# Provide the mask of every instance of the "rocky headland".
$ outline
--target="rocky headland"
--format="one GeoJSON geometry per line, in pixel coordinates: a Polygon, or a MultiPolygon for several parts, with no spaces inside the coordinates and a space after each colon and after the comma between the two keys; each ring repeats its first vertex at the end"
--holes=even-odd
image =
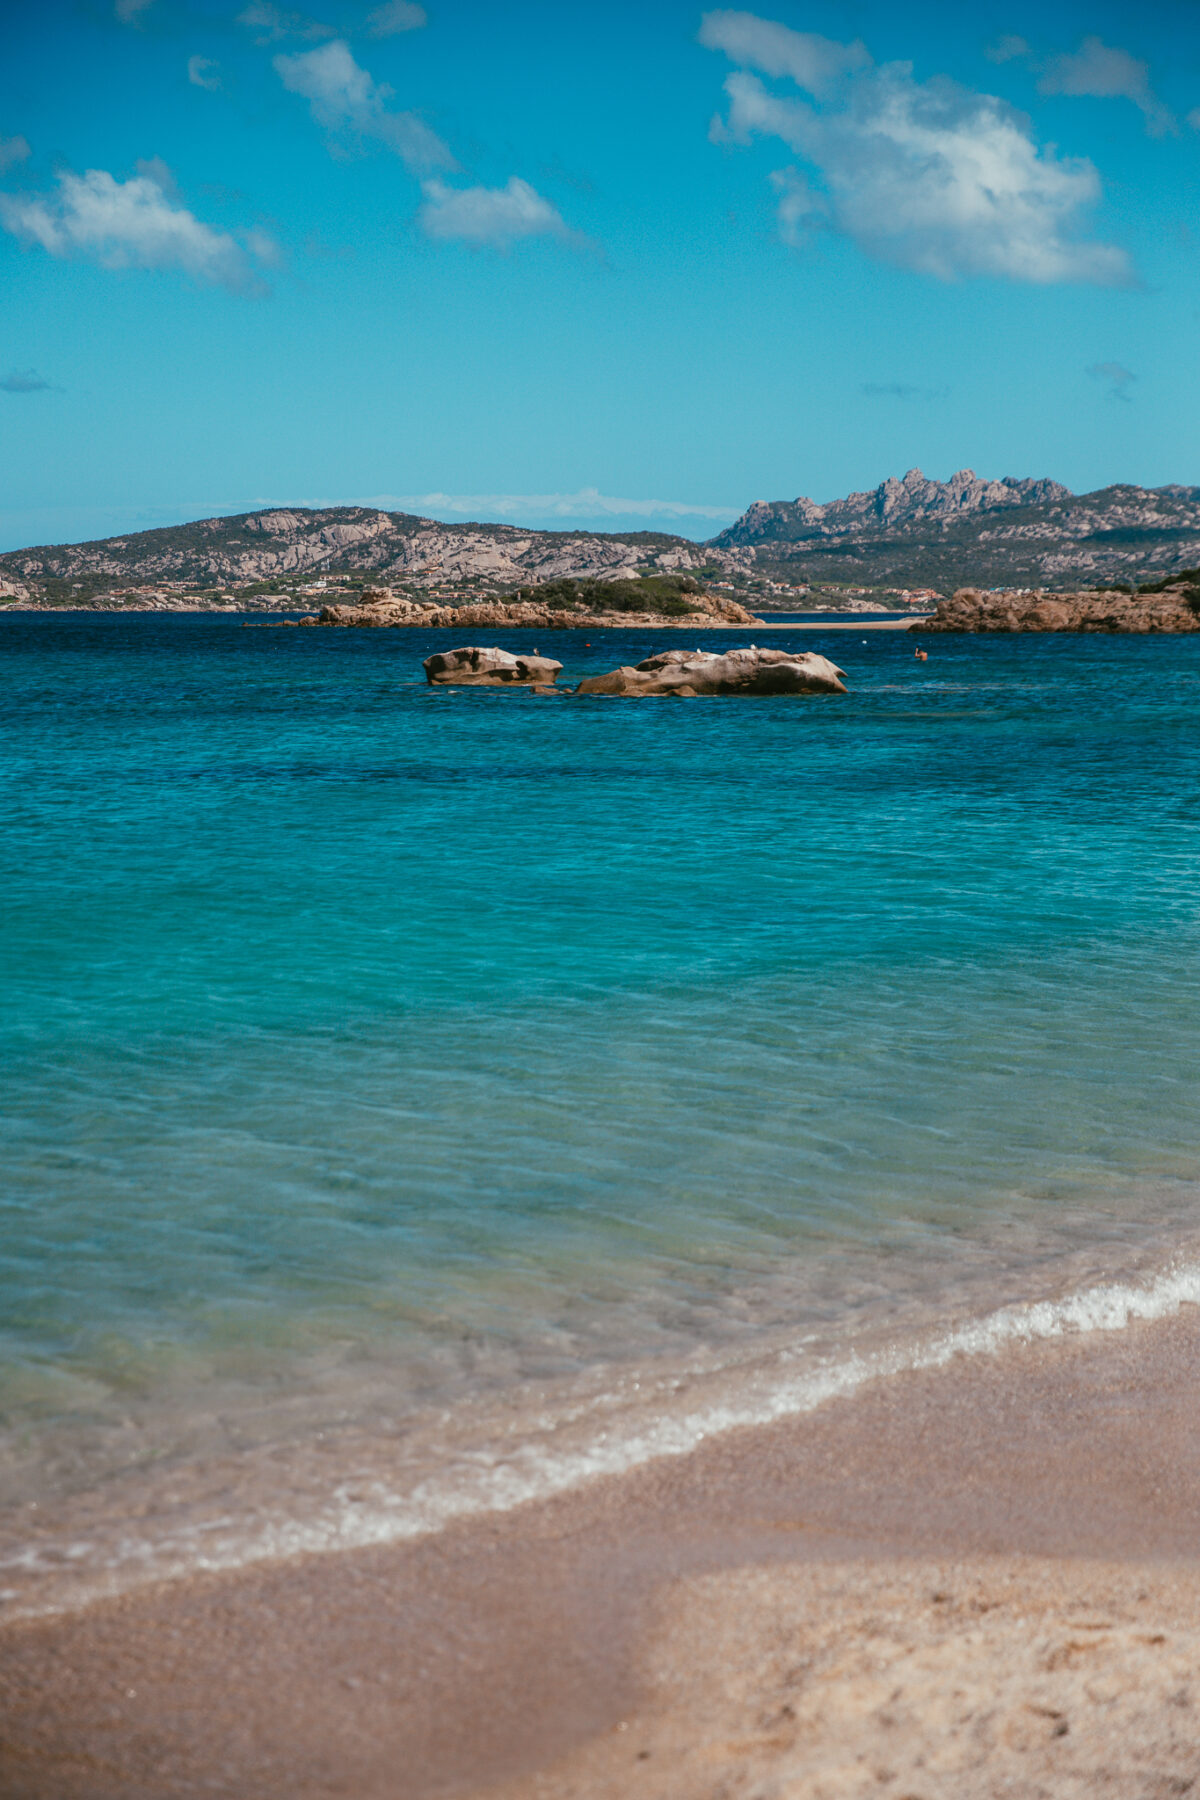
{"type": "Polygon", "coordinates": [[[595,579],[581,583],[563,579],[542,588],[526,586],[513,596],[451,606],[403,595],[387,587],[365,586],[356,602],[325,605],[314,622],[322,626],[368,628],[498,626],[547,630],[755,624],[755,616],[736,601],[709,592],[689,576],[659,575],[609,580],[595,579]]]}
{"type": "Polygon", "coordinates": [[[1200,631],[1200,571],[1184,571],[1180,575],[1133,592],[1099,589],[1070,592],[994,592],[973,588],[960,588],[951,599],[940,601],[931,617],[914,622],[908,629],[917,632],[976,632],[1175,633],[1200,631]]]}

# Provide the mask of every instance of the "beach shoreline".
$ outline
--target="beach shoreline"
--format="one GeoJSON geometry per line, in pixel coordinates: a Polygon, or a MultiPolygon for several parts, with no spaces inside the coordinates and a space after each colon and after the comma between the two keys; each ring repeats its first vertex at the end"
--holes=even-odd
{"type": "MultiPolygon", "coordinates": [[[[432,694],[379,633],[346,633],[299,657],[226,621],[9,621],[14,853],[7,1296],[0,1476],[0,1661],[4,1800],[154,1800],[221,1791],[242,1800],[419,1800],[537,1782],[600,1795],[634,1763],[595,1764],[642,1722],[650,1770],[673,1760],[702,1797],[777,1781],[736,1748],[776,1706],[775,1647],[817,1610],[831,1631],[803,1657],[855,1671],[871,1595],[933,1652],[950,1641],[924,1593],[943,1564],[980,1596],[1013,1559],[1034,1559],[1063,1618],[1077,1568],[1194,1567],[1197,1480],[1191,1443],[1199,1277],[1194,695],[1200,640],[947,639],[929,666],[862,621],[845,705],[688,713],[555,711],[432,694]],[[749,1686],[723,1698],[701,1653],[725,1642],[749,1686]],[[771,1610],[776,1579],[800,1623],[771,1610]]],[[[639,658],[643,633],[572,643],[581,670],[639,658]]]]}
{"type": "MultiPolygon", "coordinates": [[[[0,1632],[6,1735],[0,1774],[12,1800],[159,1800],[200,1791],[296,1799],[421,1800],[447,1794],[705,1796],[792,1757],[798,1794],[868,1792],[862,1765],[811,1770],[812,1735],[759,1722],[797,1633],[824,1633],[806,1653],[813,1667],[844,1670],[842,1741],[869,1751],[885,1704],[868,1679],[863,1619],[874,1619],[925,1668],[928,1700],[895,1735],[897,1767],[921,1755],[940,1669],[971,1656],[973,1692],[1005,1676],[1014,1717],[1042,1721],[1030,1742],[1040,1757],[1082,1755],[1080,1710],[1103,1702],[1071,1687],[1077,1724],[1070,1744],[1050,1735],[1075,1652],[1049,1670],[1033,1655],[1101,1592],[1116,1621],[1104,1635],[1109,1719],[1136,1703],[1141,1764],[1186,1782],[1177,1740],[1181,1662],[1193,1668],[1185,1605],[1200,1579],[1200,1452],[1191,1429],[1200,1326],[1194,1305],[1168,1318],[1030,1343],[886,1376],[804,1414],[716,1435],[685,1456],[658,1459],[541,1501],[455,1523],[418,1541],[269,1562],[145,1588],[67,1614],[14,1621],[0,1632]],[[1053,1688],[1045,1716],[1027,1712],[1039,1680],[1053,1688]],[[737,1643],[736,1658],[714,1668],[714,1646],[737,1643]],[[948,1615],[939,1571],[964,1602],[948,1615]]],[[[946,1771],[921,1794],[992,1793],[983,1765],[946,1771]]],[[[1015,1756],[1010,1732],[993,1755],[1015,1756]]]]}

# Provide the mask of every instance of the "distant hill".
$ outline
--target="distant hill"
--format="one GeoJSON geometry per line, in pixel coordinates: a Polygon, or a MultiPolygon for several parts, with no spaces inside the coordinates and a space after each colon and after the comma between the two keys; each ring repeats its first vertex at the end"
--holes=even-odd
{"type": "Polygon", "coordinates": [[[293,588],[315,577],[373,579],[422,588],[461,587],[467,595],[501,591],[532,582],[702,570],[722,572],[750,564],[746,553],[709,550],[685,538],[650,532],[624,534],[529,531],[505,525],[469,523],[449,526],[427,518],[358,506],[325,509],[279,508],[63,546],[43,546],[0,554],[0,586],[61,602],[84,603],[95,595],[156,586],[244,590],[248,586],[293,588]]]}
{"type": "MultiPolygon", "coordinates": [[[[452,525],[413,515],[361,507],[275,508],[67,546],[44,546],[0,554],[0,597],[55,604],[136,606],[203,604],[196,595],[231,595],[229,604],[286,607],[298,604],[315,579],[353,589],[367,580],[463,603],[550,581],[630,578],[676,572],[723,584],[753,606],[785,605],[801,584],[951,592],[959,586],[1072,588],[1119,581],[1142,582],[1200,562],[1200,488],[1116,486],[1080,496],[1049,479],[982,480],[966,469],[940,484],[916,471],[824,505],[808,500],[759,502],[706,546],[669,534],[529,530],[487,522],[452,525]]],[[[829,588],[818,603],[842,603],[829,588]]]]}
{"type": "Polygon", "coordinates": [[[808,500],[758,502],[712,542],[715,548],[751,550],[758,573],[780,573],[785,579],[911,587],[930,586],[947,593],[959,585],[1073,587],[1105,581],[1146,579],[1200,561],[1200,488],[1172,486],[1151,490],[1123,484],[1079,496],[1055,481],[1026,479],[982,480],[966,469],[941,484],[914,469],[871,490],[822,505],[808,500]]]}

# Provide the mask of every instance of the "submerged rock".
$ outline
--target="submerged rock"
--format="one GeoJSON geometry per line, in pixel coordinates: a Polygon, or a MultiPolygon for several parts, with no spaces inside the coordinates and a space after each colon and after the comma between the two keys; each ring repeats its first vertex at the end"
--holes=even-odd
{"type": "Polygon", "coordinates": [[[528,685],[542,687],[553,685],[563,666],[559,661],[534,655],[517,657],[497,647],[468,646],[432,655],[423,662],[428,682],[432,684],[476,685],[528,685]]]}
{"type": "Polygon", "coordinates": [[[718,695],[759,696],[846,692],[842,670],[820,654],[757,648],[753,645],[722,652],[671,650],[651,657],[634,667],[625,666],[581,682],[575,692],[585,695],[696,697],[718,695]]]}

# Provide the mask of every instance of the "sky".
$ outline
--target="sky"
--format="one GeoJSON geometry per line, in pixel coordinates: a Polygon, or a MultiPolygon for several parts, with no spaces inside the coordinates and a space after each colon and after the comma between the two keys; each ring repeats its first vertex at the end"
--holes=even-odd
{"type": "Polygon", "coordinates": [[[311,0],[311,13],[260,0],[0,0],[0,549],[91,538],[267,505],[373,504],[445,518],[712,536],[756,499],[833,498],[919,466],[927,475],[1052,476],[1080,493],[1118,481],[1200,484],[1200,10],[1192,0],[984,0],[971,7],[932,0],[797,0],[752,11],[668,1],[311,0]]]}

